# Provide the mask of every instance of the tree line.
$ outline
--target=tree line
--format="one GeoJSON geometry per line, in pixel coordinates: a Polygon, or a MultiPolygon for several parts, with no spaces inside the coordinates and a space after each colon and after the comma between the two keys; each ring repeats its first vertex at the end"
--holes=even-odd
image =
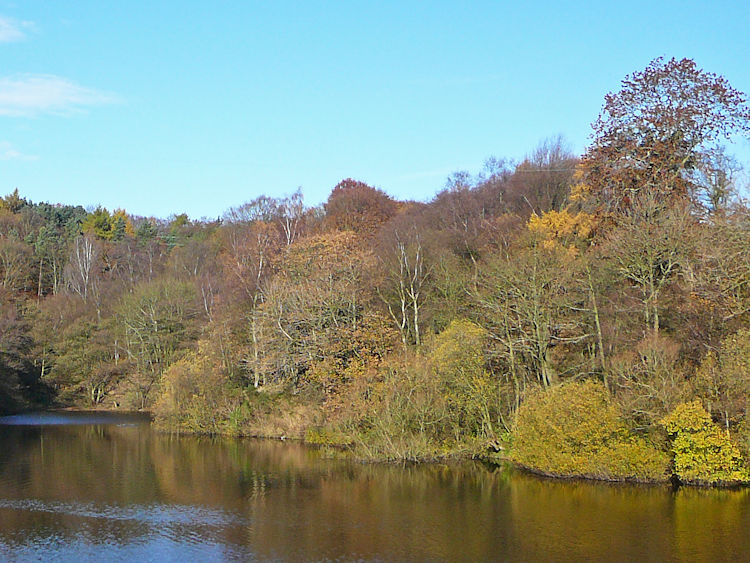
{"type": "Polygon", "coordinates": [[[180,431],[302,437],[313,443],[350,445],[361,455],[379,459],[421,459],[494,450],[540,472],[650,481],[675,475],[687,482],[744,482],[750,435],[746,422],[750,377],[750,208],[738,194],[740,166],[725,150],[726,140],[750,132],[750,112],[743,94],[690,60],[658,59],[624,79],[621,90],[607,95],[589,147],[580,158],[559,138],[546,139],[520,162],[492,158],[479,173],[456,172],[430,202],[398,201],[379,189],[349,178],[338,183],[322,206],[305,206],[301,190],[283,197],[262,196],[231,209],[216,221],[135,217],[122,210],[30,202],[15,191],[0,200],[0,407],[7,411],[33,404],[152,410],[162,427],[180,431]]]}

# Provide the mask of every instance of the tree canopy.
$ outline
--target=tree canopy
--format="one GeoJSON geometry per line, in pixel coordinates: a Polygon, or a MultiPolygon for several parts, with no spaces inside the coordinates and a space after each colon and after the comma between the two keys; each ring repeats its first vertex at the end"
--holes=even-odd
{"type": "Polygon", "coordinates": [[[690,173],[704,165],[709,154],[734,135],[750,132],[750,111],[743,93],[733,88],[725,78],[698,68],[694,60],[656,58],[644,70],[627,76],[618,92],[607,94],[602,112],[593,124],[593,142],[583,157],[581,167],[583,183],[602,207],[610,211],[625,211],[646,192],[654,192],[667,201],[691,198],[695,201],[702,186],[696,184],[695,176],[690,173]]]}

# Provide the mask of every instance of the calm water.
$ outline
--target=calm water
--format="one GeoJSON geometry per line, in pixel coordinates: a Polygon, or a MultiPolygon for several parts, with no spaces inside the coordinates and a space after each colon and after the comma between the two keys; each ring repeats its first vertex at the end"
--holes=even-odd
{"type": "Polygon", "coordinates": [[[142,418],[120,415],[53,413],[0,419],[0,560],[72,560],[183,561],[252,560],[401,560],[636,561],[734,561],[750,559],[750,498],[747,491],[721,491],[546,481],[507,470],[491,470],[476,464],[413,467],[369,466],[328,459],[320,451],[289,443],[166,436],[152,432],[142,418]]]}

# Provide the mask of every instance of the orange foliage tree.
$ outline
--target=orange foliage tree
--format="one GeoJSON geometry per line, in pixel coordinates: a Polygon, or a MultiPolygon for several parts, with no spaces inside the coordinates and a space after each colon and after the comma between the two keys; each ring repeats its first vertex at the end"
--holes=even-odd
{"type": "Polygon", "coordinates": [[[350,230],[360,233],[372,233],[383,223],[396,214],[398,207],[397,202],[382,191],[359,181],[348,178],[338,183],[332,191],[325,205],[326,218],[325,223],[328,227],[343,230],[350,230]]]}

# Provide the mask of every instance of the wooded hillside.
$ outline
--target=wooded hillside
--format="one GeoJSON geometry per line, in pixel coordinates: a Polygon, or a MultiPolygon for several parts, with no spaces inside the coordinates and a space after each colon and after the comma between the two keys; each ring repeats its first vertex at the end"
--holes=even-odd
{"type": "Polygon", "coordinates": [[[608,95],[593,128],[593,144],[578,158],[557,138],[545,140],[520,163],[491,158],[479,174],[455,173],[431,202],[397,201],[381,190],[352,179],[341,180],[321,207],[305,207],[301,191],[282,197],[263,196],[231,209],[216,221],[135,217],[122,210],[31,202],[16,191],[0,200],[0,407],[7,412],[33,404],[152,410],[162,426],[185,431],[297,436],[319,443],[354,444],[364,456],[393,459],[419,459],[509,445],[516,461],[547,473],[642,479],[664,479],[671,464],[684,481],[745,481],[750,434],[746,421],[750,383],[750,209],[737,190],[740,167],[723,148],[730,136],[750,133],[750,113],[745,98],[723,78],[698,69],[691,60],[658,60],[624,80],[620,91],[608,95]],[[548,423],[584,432],[562,449],[548,423]],[[565,426],[572,411],[584,418],[565,426]],[[710,446],[695,437],[706,431],[710,446]]]}

